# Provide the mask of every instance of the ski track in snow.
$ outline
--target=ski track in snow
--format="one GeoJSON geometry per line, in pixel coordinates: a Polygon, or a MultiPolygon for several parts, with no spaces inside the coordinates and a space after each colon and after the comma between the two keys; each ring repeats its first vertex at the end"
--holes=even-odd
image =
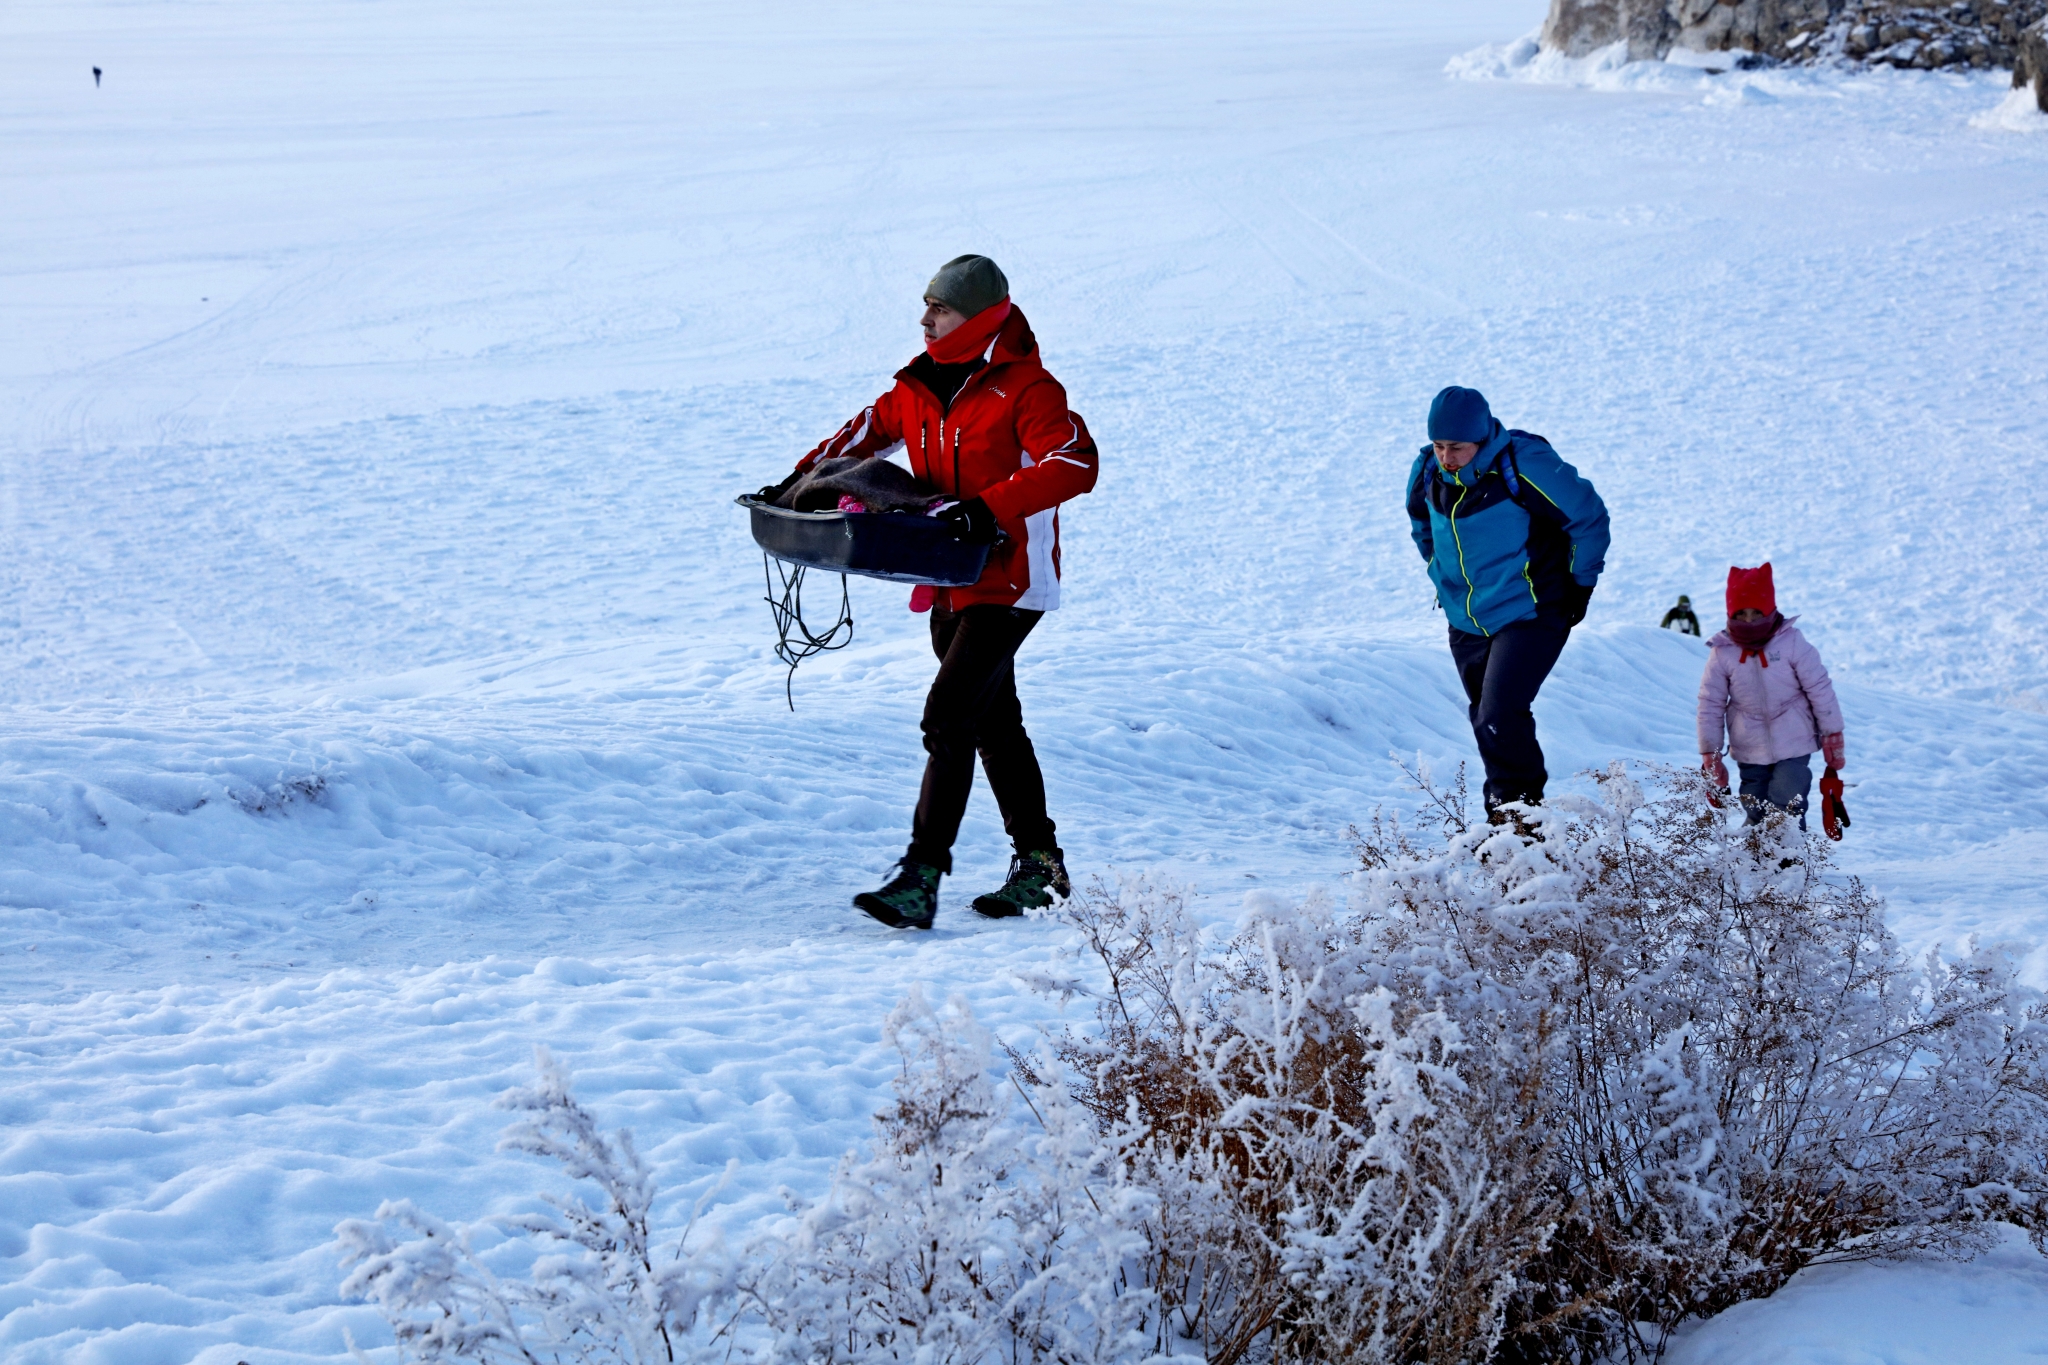
{"type": "MultiPolygon", "coordinates": [[[[2004,96],[1991,78],[1525,70],[1487,53],[1445,61],[1533,17],[1496,0],[1380,12],[1313,3],[949,13],[782,3],[695,15],[685,31],[660,6],[411,8],[375,1],[295,8],[23,4],[0,62],[5,333],[0,650],[0,1356],[11,1362],[312,1361],[388,1337],[372,1309],[338,1302],[332,1224],[403,1196],[449,1218],[526,1208],[550,1178],[494,1151],[493,1097],[553,1046],[605,1123],[633,1126],[676,1214],[735,1157],[741,1174],[712,1216],[744,1230],[860,1140],[894,1069],[879,1023],[912,981],[960,992],[1013,1041],[1054,1015],[1011,976],[1043,959],[1053,931],[957,913],[1007,856],[985,791],[970,809],[939,932],[891,936],[845,907],[900,849],[921,758],[915,726],[932,661],[900,587],[857,581],[855,646],[803,666],[787,712],[745,524],[731,504],[870,399],[911,350],[914,294],[935,262],[966,248],[996,255],[1105,454],[1101,487],[1064,510],[1068,592],[1019,660],[1025,707],[1076,873],[1147,869],[1190,885],[1213,922],[1346,875],[1348,824],[1408,798],[1390,750],[1451,770],[1471,736],[1399,498],[1431,392],[1472,382],[1597,481],[1615,516],[1609,574],[1536,710],[1557,778],[1619,758],[1690,765],[1700,645],[1647,627],[1684,591],[1713,619],[1726,564],[1764,559],[1836,675],[1848,717],[1853,828],[1839,860],[1885,893],[1905,945],[2015,940],[2048,985],[2048,607],[2040,592],[2048,357],[2026,307],[2048,240],[2048,139],[1985,116],[2004,96]]],[[[1930,1360],[1965,1338],[1976,1362],[2033,1357],[2048,1273],[2016,1244],[1966,1266],[1835,1267],[1687,1332],[1673,1361],[1930,1360]]]]}

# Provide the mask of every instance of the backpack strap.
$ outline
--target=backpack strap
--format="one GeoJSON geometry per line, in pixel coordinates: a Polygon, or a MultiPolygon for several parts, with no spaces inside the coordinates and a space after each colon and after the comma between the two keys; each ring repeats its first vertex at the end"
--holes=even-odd
{"type": "MultiPolygon", "coordinates": [[[[1524,496],[1515,449],[1515,438],[1527,438],[1548,443],[1542,436],[1512,428],[1508,433],[1510,441],[1503,449],[1495,467],[1501,474],[1510,499],[1526,512],[1532,511],[1524,496]]],[[[1439,468],[1434,460],[1425,460],[1423,472],[1418,481],[1423,487],[1425,500],[1429,491],[1440,479],[1439,468]]]]}
{"type": "Polygon", "coordinates": [[[1409,490],[1409,501],[1411,508],[1418,498],[1422,501],[1424,508],[1428,509],[1431,494],[1436,478],[1436,464],[1434,460],[1424,460],[1422,469],[1417,475],[1409,490]]]}
{"type": "Polygon", "coordinates": [[[1562,511],[1551,505],[1547,497],[1540,506],[1534,506],[1524,497],[1516,452],[1516,440],[1527,439],[1549,445],[1547,439],[1537,434],[1512,428],[1508,433],[1511,439],[1497,463],[1512,500],[1533,518],[1540,515],[1547,521],[1563,526],[1565,519],[1562,511]]]}

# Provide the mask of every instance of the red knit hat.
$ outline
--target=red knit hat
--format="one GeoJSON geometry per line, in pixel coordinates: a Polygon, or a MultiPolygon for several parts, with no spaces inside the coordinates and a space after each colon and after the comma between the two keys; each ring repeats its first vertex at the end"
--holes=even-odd
{"type": "Polygon", "coordinates": [[[1769,616],[1777,612],[1771,563],[1766,562],[1756,569],[1747,569],[1731,566],[1728,576],[1726,590],[1727,613],[1731,618],[1740,610],[1754,608],[1769,616]]]}

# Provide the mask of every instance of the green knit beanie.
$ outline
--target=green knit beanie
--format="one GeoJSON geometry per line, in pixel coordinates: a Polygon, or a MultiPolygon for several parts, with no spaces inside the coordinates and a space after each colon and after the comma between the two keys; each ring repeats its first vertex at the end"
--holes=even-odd
{"type": "Polygon", "coordinates": [[[994,262],[985,256],[969,254],[949,260],[931,280],[923,296],[929,301],[936,301],[964,316],[971,317],[998,303],[1010,293],[1007,279],[994,262]]]}

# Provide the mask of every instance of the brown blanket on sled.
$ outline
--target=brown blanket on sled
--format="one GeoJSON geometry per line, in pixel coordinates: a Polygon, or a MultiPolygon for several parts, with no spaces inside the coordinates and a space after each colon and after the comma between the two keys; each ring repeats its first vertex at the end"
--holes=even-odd
{"type": "Polygon", "coordinates": [[[784,509],[809,512],[837,510],[842,496],[851,496],[871,512],[899,512],[924,513],[940,495],[914,478],[909,472],[885,458],[844,456],[821,460],[775,502],[784,509]]]}

